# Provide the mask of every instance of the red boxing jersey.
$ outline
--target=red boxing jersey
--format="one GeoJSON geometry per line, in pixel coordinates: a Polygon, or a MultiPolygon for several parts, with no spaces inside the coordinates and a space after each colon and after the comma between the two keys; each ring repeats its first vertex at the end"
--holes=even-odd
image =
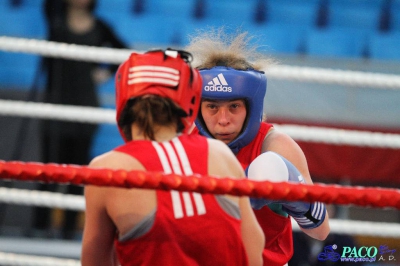
{"type": "Polygon", "coordinates": [[[260,128],[255,138],[249,144],[244,147],[238,152],[236,156],[239,161],[242,165],[243,169],[246,169],[249,165],[255,158],[261,154],[261,150],[263,142],[269,130],[273,127],[272,124],[268,124],[264,122],[262,122],[260,126],[260,128]]]}
{"type": "MultiPolygon", "coordinates": [[[[289,217],[284,217],[278,214],[277,214],[267,207],[265,207],[259,210],[253,210],[264,233],[266,241],[263,253],[264,266],[281,266],[288,262],[293,255],[293,243],[291,221],[289,217]]],[[[268,132],[273,126],[270,124],[262,122],[258,133],[251,143],[241,149],[236,156],[244,169],[246,169],[249,165],[257,156],[261,154],[261,150],[263,142],[268,132]]],[[[199,134],[198,128],[195,128],[191,134],[199,134]]]]}
{"type": "MultiPolygon", "coordinates": [[[[202,194],[191,192],[165,191],[157,190],[157,207],[154,222],[150,229],[144,235],[124,241],[115,241],[116,249],[121,265],[166,265],[216,265],[248,265],[247,257],[241,237],[241,221],[224,212],[213,194],[202,194]]],[[[208,175],[208,146],[205,138],[198,135],[182,135],[167,142],[143,141],[132,141],[114,150],[131,155],[141,162],[148,171],[160,171],[184,175],[200,174],[208,175]]]]}
{"type": "MultiPolygon", "coordinates": [[[[263,253],[264,265],[275,266],[281,266],[288,262],[293,255],[293,243],[291,221],[289,217],[284,217],[278,214],[277,214],[267,207],[264,207],[259,210],[253,210],[262,229],[265,235],[266,241],[263,253]]],[[[246,169],[249,165],[257,156],[261,154],[261,150],[263,142],[268,132],[273,126],[270,124],[262,122],[258,133],[251,143],[240,150],[237,155],[237,158],[242,165],[243,169],[246,169]]]]}

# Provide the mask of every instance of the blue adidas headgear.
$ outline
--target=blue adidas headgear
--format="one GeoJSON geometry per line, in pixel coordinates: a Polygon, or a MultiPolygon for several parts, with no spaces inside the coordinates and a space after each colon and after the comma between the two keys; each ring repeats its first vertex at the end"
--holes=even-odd
{"type": "MultiPolygon", "coordinates": [[[[210,69],[199,69],[203,80],[202,91],[202,99],[224,100],[245,99],[247,106],[247,116],[241,134],[228,145],[235,154],[242,148],[250,143],[254,138],[259,130],[263,115],[263,108],[264,98],[267,88],[267,80],[264,72],[251,69],[247,70],[237,70],[229,67],[217,66],[210,69]]],[[[210,138],[213,138],[207,129],[201,116],[201,111],[195,122],[200,134],[210,138]]]]}

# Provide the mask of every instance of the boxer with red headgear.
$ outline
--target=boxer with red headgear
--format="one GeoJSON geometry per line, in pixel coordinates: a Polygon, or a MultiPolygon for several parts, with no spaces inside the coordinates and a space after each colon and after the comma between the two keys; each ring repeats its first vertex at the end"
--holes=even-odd
{"type": "MultiPolygon", "coordinates": [[[[163,55],[155,56],[158,53],[162,53],[162,51],[156,51],[142,55],[133,53],[128,60],[119,67],[115,83],[116,87],[116,102],[117,120],[120,131],[122,132],[121,126],[124,122],[126,114],[122,115],[124,109],[128,101],[144,95],[157,95],[172,100],[181,110],[180,114],[182,117],[181,121],[186,131],[192,124],[197,115],[201,91],[201,83],[198,71],[193,70],[188,63],[192,61],[191,54],[183,51],[166,50],[163,55]]],[[[128,137],[122,134],[124,140],[128,137]]]]}
{"type": "MultiPolygon", "coordinates": [[[[264,55],[256,52],[257,47],[247,45],[252,38],[248,37],[245,32],[235,35],[228,35],[221,29],[205,31],[194,37],[187,49],[193,53],[197,61],[197,65],[203,80],[202,102],[195,128],[192,133],[201,135],[220,140],[227,144],[234,153],[244,168],[249,179],[260,181],[265,180],[276,182],[301,182],[312,183],[306,160],[303,152],[294,140],[286,134],[275,129],[272,124],[263,121],[264,98],[267,88],[267,77],[262,70],[269,65],[271,60],[264,55]]],[[[313,203],[274,201],[266,199],[251,199],[253,209],[264,232],[266,240],[263,254],[264,265],[273,266],[281,266],[289,261],[293,253],[293,247],[291,221],[288,215],[294,218],[305,233],[314,238],[321,240],[325,239],[329,232],[328,217],[323,203],[317,202],[313,203]]]]}
{"type": "MultiPolygon", "coordinates": [[[[86,211],[82,250],[82,265],[110,265],[114,262],[125,265],[262,265],[262,251],[265,238],[253,212],[248,198],[187,192],[160,190],[112,188],[108,187],[87,186],[85,189],[86,211]],[[117,257],[113,256],[115,250],[117,257]]],[[[238,179],[245,178],[244,172],[234,155],[223,142],[198,135],[189,135],[185,133],[194,123],[200,103],[202,79],[198,71],[190,66],[191,54],[181,51],[168,49],[152,51],[142,54],[133,53],[119,68],[116,77],[116,103],[118,127],[126,143],[109,152],[95,158],[91,163],[90,167],[129,170],[157,171],[169,174],[227,176],[238,179]]]]}

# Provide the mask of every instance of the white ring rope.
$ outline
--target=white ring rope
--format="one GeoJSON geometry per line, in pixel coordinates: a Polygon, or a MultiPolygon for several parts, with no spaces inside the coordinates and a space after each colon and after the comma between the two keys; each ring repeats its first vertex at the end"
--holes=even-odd
{"type": "MultiPolygon", "coordinates": [[[[326,84],[334,84],[355,87],[363,87],[385,89],[400,89],[400,75],[375,73],[355,71],[305,67],[300,67],[284,65],[276,65],[265,69],[269,78],[276,79],[292,80],[300,82],[314,82],[326,84]]],[[[133,50],[95,47],[53,42],[42,40],[18,38],[14,37],[0,36],[0,50],[11,52],[30,53],[44,56],[95,62],[119,64],[125,60],[133,50]]],[[[140,50],[135,52],[141,53],[140,50]]]]}
{"type": "Polygon", "coordinates": [[[51,192],[34,190],[19,189],[13,188],[8,188],[0,187],[0,202],[4,202],[8,204],[16,204],[28,206],[42,206],[50,208],[56,208],[72,210],[81,211],[85,211],[85,201],[83,196],[51,192]]]}
{"type": "Polygon", "coordinates": [[[63,259],[51,257],[38,256],[28,255],[23,255],[19,254],[11,253],[0,252],[0,265],[15,266],[13,265],[19,266],[23,265],[28,266],[80,266],[81,264],[80,260],[67,259],[63,259]]]}
{"type": "MultiPolygon", "coordinates": [[[[85,211],[85,201],[83,196],[75,195],[66,195],[59,193],[48,192],[11,188],[0,188],[0,201],[9,204],[16,204],[30,206],[42,206],[52,208],[66,209],[80,211],[85,211]]],[[[392,238],[400,238],[400,225],[393,223],[374,222],[354,221],[334,219],[330,219],[331,233],[341,233],[346,234],[374,236],[392,238]]],[[[296,222],[292,222],[293,230],[300,230],[296,222]]]]}
{"type": "Polygon", "coordinates": [[[374,73],[357,71],[330,69],[307,67],[303,67],[283,65],[277,65],[265,70],[269,78],[284,80],[289,80],[301,82],[310,82],[324,84],[333,84],[354,87],[361,87],[379,89],[400,89],[400,75],[374,73]]]}
{"type": "MultiPolygon", "coordinates": [[[[352,220],[333,219],[329,219],[330,233],[366,236],[388,238],[400,238],[400,225],[397,223],[375,222],[352,220]]],[[[294,231],[300,231],[300,228],[297,223],[293,218],[292,221],[292,227],[294,231]]]]}
{"type": "MultiPolygon", "coordinates": [[[[31,117],[32,118],[52,119],[68,121],[74,121],[92,123],[104,123],[115,124],[115,110],[102,108],[90,107],[83,107],[29,102],[5,100],[0,100],[0,115],[31,117]]],[[[296,140],[311,142],[319,142],[339,145],[342,144],[358,146],[381,147],[396,149],[400,149],[400,134],[395,134],[360,131],[306,126],[292,125],[273,125],[278,129],[286,133],[296,140]]]]}
{"type": "MultiPolygon", "coordinates": [[[[42,55],[80,60],[86,60],[100,62],[120,63],[128,56],[131,50],[83,46],[71,44],[50,42],[43,40],[17,38],[2,36],[0,40],[0,49],[15,52],[37,53],[42,55]]],[[[382,88],[400,88],[400,76],[358,72],[285,66],[273,66],[268,74],[279,79],[290,79],[301,81],[325,82],[346,85],[340,82],[350,83],[354,86],[371,86],[382,88]]],[[[113,110],[99,108],[70,106],[50,104],[0,100],[0,114],[34,117],[38,118],[95,123],[115,123],[115,114],[113,110]]],[[[400,137],[395,134],[390,134],[312,127],[284,125],[277,126],[295,139],[299,140],[337,144],[347,144],[360,146],[398,148],[400,147],[400,137]]]]}
{"type": "MultiPolygon", "coordinates": [[[[345,234],[356,235],[371,236],[391,238],[400,238],[400,225],[393,223],[378,223],[374,222],[352,221],[347,221],[334,219],[330,219],[331,233],[345,234]]],[[[0,252],[0,265],[8,265],[10,266],[15,265],[38,266],[76,266],[81,265],[79,260],[69,259],[63,259],[52,257],[24,255],[13,253],[0,252]]],[[[296,222],[292,221],[294,231],[298,231],[300,230],[296,222]]]]}
{"type": "MultiPolygon", "coordinates": [[[[272,79],[331,84],[354,87],[365,87],[379,89],[400,89],[400,76],[396,75],[306,67],[300,67],[284,65],[276,65],[265,70],[272,79]]],[[[0,50],[14,52],[36,54],[44,56],[95,62],[118,64],[125,60],[133,50],[93,47],[62,43],[58,43],[41,40],[19,38],[0,36],[0,50]]],[[[0,115],[6,115],[80,122],[85,123],[104,123],[115,124],[115,110],[89,107],[82,107],[18,101],[0,100],[0,115]]],[[[297,140],[335,144],[343,144],[374,147],[383,147],[396,149],[400,148],[400,135],[350,130],[321,128],[317,127],[286,125],[274,125],[277,129],[281,130],[297,140]]],[[[42,191],[0,188],[0,202],[33,206],[40,206],[81,211],[85,211],[85,202],[83,196],[65,194],[42,191]]],[[[393,223],[372,222],[330,219],[331,233],[335,233],[393,238],[400,238],[400,225],[393,223]]],[[[59,266],[75,266],[80,265],[80,260],[65,259],[0,252],[0,265],[59,266]]],[[[291,222],[295,232],[300,230],[296,222],[291,222]]]]}
{"type": "Polygon", "coordinates": [[[102,63],[108,63],[119,64],[128,58],[128,57],[133,50],[125,49],[118,49],[99,47],[80,45],[53,42],[49,41],[41,40],[20,38],[12,37],[0,36],[0,50],[11,52],[38,54],[38,55],[52,57],[68,59],[74,59],[80,61],[86,61],[102,63]]]}
{"type": "Polygon", "coordinates": [[[56,120],[92,123],[106,123],[115,124],[115,110],[102,108],[78,106],[64,105],[60,105],[45,103],[40,103],[20,101],[2,100],[0,98],[0,115],[15,116],[29,117],[33,118],[52,119],[56,120]]]}
{"type": "Polygon", "coordinates": [[[310,142],[320,142],[339,145],[352,145],[357,146],[380,147],[396,149],[400,148],[400,134],[383,133],[341,129],[325,128],[310,126],[286,125],[278,125],[274,124],[274,127],[286,133],[296,140],[310,142]]]}

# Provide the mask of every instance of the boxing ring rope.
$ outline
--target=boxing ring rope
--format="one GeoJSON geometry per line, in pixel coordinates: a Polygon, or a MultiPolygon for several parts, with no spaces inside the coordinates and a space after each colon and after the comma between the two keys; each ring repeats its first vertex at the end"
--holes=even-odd
{"type": "MultiPolygon", "coordinates": [[[[115,110],[111,109],[90,107],[83,107],[42,103],[26,102],[22,101],[0,100],[0,115],[7,116],[16,116],[67,121],[75,121],[85,123],[102,123],[115,124],[115,110]]],[[[339,145],[341,144],[358,146],[381,147],[396,149],[400,149],[400,134],[384,133],[351,130],[327,128],[309,126],[289,125],[281,125],[273,124],[276,128],[286,133],[296,140],[311,142],[320,142],[339,145]]]]}
{"type": "Polygon", "coordinates": [[[17,116],[35,118],[48,119],[66,121],[72,121],[86,123],[103,123],[116,124],[115,117],[115,110],[102,108],[92,107],[72,106],[30,102],[6,100],[0,100],[0,115],[9,116],[17,116]]]}
{"type": "MultiPolygon", "coordinates": [[[[65,209],[79,211],[85,211],[85,200],[83,196],[75,195],[67,195],[60,193],[12,188],[0,188],[0,201],[9,204],[17,204],[29,206],[39,206],[53,208],[65,209]]],[[[334,219],[330,219],[331,233],[338,233],[356,235],[361,235],[392,238],[400,238],[400,225],[393,223],[376,222],[356,221],[334,219]]],[[[296,222],[292,223],[294,230],[298,231],[300,230],[296,222]]]]}
{"type": "Polygon", "coordinates": [[[23,265],[30,266],[81,266],[80,260],[67,259],[63,259],[52,257],[47,257],[28,255],[23,255],[19,254],[11,253],[0,252],[0,265],[14,266],[19,266],[23,265]]]}
{"type": "Polygon", "coordinates": [[[330,185],[314,183],[313,185],[307,184],[283,182],[255,181],[247,179],[235,180],[228,177],[219,178],[208,176],[193,175],[184,177],[176,174],[165,174],[161,172],[116,170],[99,168],[92,168],[85,166],[48,163],[48,164],[34,162],[0,161],[0,178],[22,181],[52,182],[82,185],[110,186],[124,188],[136,188],[161,189],[219,194],[242,195],[254,197],[261,197],[276,200],[301,201],[320,201],[333,204],[352,204],[365,207],[392,208],[400,209],[400,190],[385,188],[371,188],[358,186],[354,187],[348,186],[330,185]]]}
{"type": "MultiPolygon", "coordinates": [[[[160,185],[164,188],[168,188],[188,190],[200,188],[200,192],[208,191],[212,188],[214,193],[226,193],[238,195],[264,196],[273,199],[302,200],[318,200],[329,203],[400,209],[399,191],[391,189],[333,186],[318,184],[313,186],[293,184],[272,184],[266,181],[258,189],[249,180],[233,181],[228,178],[217,180],[207,176],[202,181],[196,176],[189,177],[184,180],[179,176],[168,176],[151,173],[131,173],[106,170],[102,172],[84,167],[61,165],[45,165],[38,163],[8,162],[0,161],[0,178],[34,181],[69,183],[79,184],[83,180],[88,183],[93,182],[97,185],[130,186],[143,185],[155,188],[160,185]],[[343,198],[334,198],[333,192],[340,194],[343,198]],[[87,176],[93,171],[97,173],[93,176],[87,176]],[[83,168],[84,174],[77,172],[83,168]]],[[[400,89],[400,76],[396,75],[329,69],[280,65],[265,69],[269,77],[275,79],[341,85],[345,86],[395,90],[400,89]]],[[[0,49],[9,52],[29,53],[51,57],[117,64],[126,59],[133,50],[92,47],[50,42],[42,40],[27,39],[1,36],[0,41],[0,49]]],[[[76,121],[84,123],[108,123],[115,124],[115,111],[108,109],[57,105],[40,103],[0,100],[0,115],[20,116],[45,119],[76,121]]],[[[375,147],[400,148],[400,135],[383,133],[291,125],[274,125],[277,129],[282,130],[296,140],[375,147]]],[[[42,206],[84,211],[84,197],[47,192],[0,188],[0,201],[15,204],[42,206]]],[[[345,221],[330,219],[331,232],[400,238],[400,230],[397,224],[356,221],[345,221]]],[[[79,260],[69,260],[0,252],[0,264],[13,265],[80,265],[79,260]]],[[[296,223],[292,223],[295,230],[299,230],[296,223]]]]}
{"type": "MultiPolygon", "coordinates": [[[[204,193],[212,193],[238,195],[247,195],[257,197],[265,197],[273,199],[299,200],[312,201],[316,200],[338,204],[353,204],[361,206],[386,207],[392,207],[400,209],[400,191],[392,189],[353,187],[317,184],[312,185],[294,184],[285,182],[277,183],[272,183],[268,181],[260,182],[248,180],[233,180],[228,177],[219,179],[214,177],[194,175],[185,177],[173,174],[165,174],[157,172],[129,171],[91,168],[84,166],[48,164],[29,162],[10,162],[0,161],[0,178],[16,180],[66,183],[79,184],[90,184],[104,186],[149,188],[156,189],[172,189],[186,191],[194,191],[204,193]]],[[[84,211],[84,198],[80,196],[62,196],[56,193],[36,192],[27,193],[20,190],[10,189],[8,190],[0,190],[0,200],[4,200],[9,203],[16,202],[24,204],[52,206],[84,211]],[[53,202],[45,204],[43,202],[53,202]]],[[[377,235],[383,237],[400,238],[400,226],[387,223],[355,222],[331,220],[331,232],[368,235],[377,235]]],[[[30,262],[25,265],[80,265],[77,260],[63,260],[55,258],[45,258],[37,256],[29,256],[0,252],[0,261],[21,263],[30,262]],[[50,264],[43,264],[48,260],[50,264]]],[[[22,265],[20,264],[6,264],[10,265],[22,265]]]]}
{"type": "MultiPolygon", "coordinates": [[[[84,198],[80,196],[64,195],[60,193],[50,193],[35,191],[26,192],[21,190],[13,189],[0,189],[0,201],[4,201],[10,203],[14,203],[80,210],[84,211],[84,198]]],[[[50,169],[56,171],[56,175],[50,171],[45,174],[39,169],[47,165],[37,163],[5,162],[0,162],[0,174],[1,178],[15,176],[26,181],[34,181],[43,180],[49,182],[53,179],[61,178],[64,183],[68,183],[78,171],[73,171],[82,168],[78,166],[54,165],[48,165],[50,169]],[[64,175],[63,170],[69,173],[64,175]],[[28,168],[33,165],[33,170],[28,168]]],[[[343,221],[330,219],[331,232],[354,234],[394,238],[400,238],[400,226],[396,224],[384,223],[377,223],[358,221],[343,221]]],[[[46,266],[76,266],[81,265],[79,260],[44,256],[23,255],[14,253],[0,252],[0,264],[11,265],[46,266]]],[[[115,183],[111,180],[114,175],[107,170],[107,174],[98,172],[101,176],[95,176],[89,183],[93,182],[97,184],[108,185],[110,182],[119,186],[132,185],[129,181],[121,182],[121,180],[115,183]],[[104,176],[108,177],[106,181],[102,180],[104,176]]],[[[361,195],[351,187],[348,195],[358,195],[361,200],[356,202],[363,206],[375,200],[386,200],[381,198],[380,193],[375,194],[372,198],[368,195],[372,195],[377,191],[367,190],[365,195],[361,195]]],[[[233,194],[247,193],[250,190],[240,186],[235,191],[235,185],[232,185],[233,180],[222,180],[220,186],[228,186],[233,194]]],[[[394,207],[400,208],[399,192],[392,194],[395,190],[377,190],[394,200],[394,207]]],[[[284,183],[286,184],[274,184],[273,187],[283,190],[282,195],[289,193],[285,188],[297,185],[284,183]]],[[[171,176],[172,180],[166,180],[164,185],[177,183],[181,177],[179,176],[171,176]]],[[[336,186],[325,186],[329,191],[339,189],[343,192],[344,187],[336,186]]],[[[162,183],[160,180],[154,180],[147,185],[151,187],[162,183]]],[[[117,171],[116,176],[129,176],[129,172],[117,171]]],[[[334,199],[335,203],[343,204],[355,202],[344,200],[338,200],[334,199]]],[[[219,185],[211,186],[209,181],[204,190],[205,190],[219,185]]],[[[89,178],[91,170],[82,176],[89,178]]],[[[317,184],[308,188],[312,190],[320,185],[317,184]]],[[[294,230],[300,230],[294,221],[294,230]]],[[[146,175],[151,173],[140,172],[136,173],[146,175]]],[[[201,180],[197,176],[188,178],[201,180]]],[[[357,190],[363,191],[364,188],[358,187],[357,190]]],[[[273,185],[266,181],[264,185],[273,185]]],[[[161,180],[167,175],[161,175],[161,180]]],[[[221,192],[228,191],[220,188],[221,192]]],[[[213,181],[218,184],[218,179],[213,181]]],[[[56,243],[49,242],[52,246],[56,243]]],[[[74,248],[80,248],[76,244],[74,248]]],[[[141,181],[147,180],[144,177],[141,181]]],[[[252,182],[247,180],[245,183],[252,182]]]]}
{"type": "MultiPolygon", "coordinates": [[[[391,74],[370,73],[366,72],[307,67],[300,67],[285,65],[276,65],[265,69],[269,78],[276,79],[292,80],[299,82],[310,82],[341,85],[355,87],[362,87],[386,89],[400,89],[400,76],[391,74]]],[[[12,37],[0,36],[0,50],[11,52],[30,53],[44,56],[95,62],[119,64],[125,60],[133,50],[95,47],[86,46],[71,44],[51,42],[43,40],[29,39],[12,37]]],[[[142,51],[135,51],[140,53],[142,51]]]]}
{"type": "MultiPolygon", "coordinates": [[[[59,57],[63,58],[96,62],[103,62],[117,64],[121,63],[134,50],[124,49],[117,49],[97,47],[93,47],[71,44],[51,42],[43,40],[30,39],[0,36],[0,49],[9,52],[31,53],[38,54],[42,56],[59,57]]],[[[293,80],[304,82],[316,82],[350,86],[359,86],[386,89],[400,89],[400,76],[384,74],[363,72],[289,66],[281,65],[279,66],[271,66],[267,71],[270,78],[293,80]]],[[[314,141],[316,137],[318,142],[369,145],[379,145],[385,147],[393,147],[397,149],[399,142],[396,134],[385,134],[350,131],[330,129],[324,129],[313,127],[287,126],[280,125],[279,128],[289,130],[289,135],[299,140],[314,141]],[[380,143],[381,139],[386,144],[380,143]],[[348,141],[344,142],[345,137],[348,141]],[[310,133],[311,130],[316,133],[310,133]],[[371,140],[371,144],[367,143],[371,140]]],[[[17,110],[17,104],[21,104],[24,102],[14,102],[2,100],[0,106],[0,112],[11,115],[32,116],[38,114],[47,114],[47,118],[67,117],[63,111],[71,113],[69,120],[93,123],[97,117],[100,122],[115,123],[112,111],[86,107],[81,109],[62,109],[54,105],[26,103],[18,108],[26,110],[17,110]],[[95,114],[92,110],[98,110],[105,113],[100,114],[94,118],[95,114]],[[106,116],[106,121],[102,120],[102,115],[106,116]],[[83,119],[90,116],[86,121],[83,119]]]]}
{"type": "MultiPolygon", "coordinates": [[[[46,56],[97,62],[104,62],[117,64],[122,62],[134,50],[93,47],[31,39],[0,36],[0,49],[11,52],[33,53],[46,56]]],[[[325,69],[317,68],[297,67],[281,65],[270,67],[267,71],[270,78],[293,80],[304,82],[330,83],[339,85],[371,87],[385,89],[400,89],[400,76],[374,73],[325,69]]],[[[1,100],[0,105],[0,114],[56,119],[94,123],[115,123],[113,111],[107,109],[84,107],[72,107],[43,104],[1,100]]],[[[375,147],[379,146],[393,148],[398,148],[400,142],[396,134],[373,133],[338,129],[328,129],[304,126],[274,125],[298,140],[342,144],[346,144],[375,147]]]]}

